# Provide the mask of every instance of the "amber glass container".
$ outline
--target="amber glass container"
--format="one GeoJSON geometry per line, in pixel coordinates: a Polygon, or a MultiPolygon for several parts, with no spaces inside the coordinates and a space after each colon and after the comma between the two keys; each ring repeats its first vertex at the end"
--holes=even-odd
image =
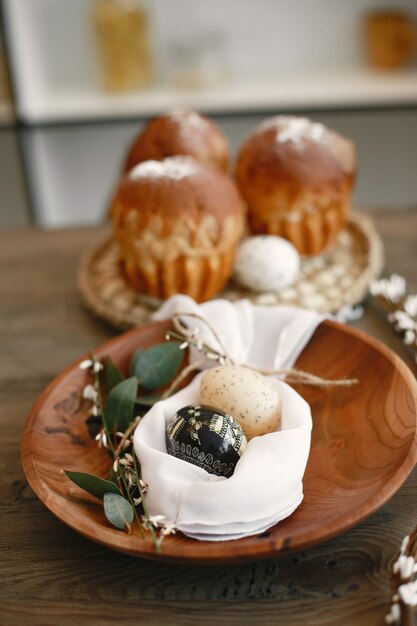
{"type": "Polygon", "coordinates": [[[370,65],[378,69],[398,69],[407,65],[414,55],[416,48],[416,26],[411,16],[404,12],[397,10],[376,11],[367,15],[365,21],[365,30],[367,54],[370,65]]]}
{"type": "Polygon", "coordinates": [[[144,3],[138,0],[95,0],[92,15],[97,43],[101,77],[103,86],[107,90],[116,92],[133,90],[148,86],[152,79],[152,67],[148,12],[144,3]]]}

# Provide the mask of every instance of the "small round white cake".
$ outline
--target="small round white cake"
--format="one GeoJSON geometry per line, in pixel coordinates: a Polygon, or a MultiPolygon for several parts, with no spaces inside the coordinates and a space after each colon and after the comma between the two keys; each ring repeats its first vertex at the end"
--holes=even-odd
{"type": "Polygon", "coordinates": [[[274,291],[291,284],[296,280],[300,269],[300,256],[294,246],[288,241],[280,237],[269,235],[260,235],[246,238],[239,246],[236,253],[233,270],[233,277],[241,286],[254,291],[274,291]]]}

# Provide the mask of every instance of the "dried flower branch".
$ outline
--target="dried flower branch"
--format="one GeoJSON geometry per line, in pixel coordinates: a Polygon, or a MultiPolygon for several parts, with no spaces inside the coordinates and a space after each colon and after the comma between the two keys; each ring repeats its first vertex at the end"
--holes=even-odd
{"type": "Polygon", "coordinates": [[[417,620],[417,553],[417,528],[415,528],[411,534],[404,537],[400,550],[392,566],[391,574],[392,588],[392,602],[389,613],[385,617],[385,623],[397,626],[412,626],[416,624],[417,620]]]}
{"type": "Polygon", "coordinates": [[[194,347],[200,352],[206,354],[207,358],[214,360],[218,360],[220,365],[231,363],[230,359],[217,332],[215,330],[204,318],[197,314],[193,313],[178,313],[173,315],[172,320],[174,326],[179,334],[184,336],[184,343],[194,347]],[[183,323],[182,318],[185,317],[193,318],[202,322],[206,325],[212,335],[219,346],[220,350],[214,350],[209,346],[203,342],[199,335],[199,330],[198,325],[190,331],[187,326],[183,323]]]}
{"type": "Polygon", "coordinates": [[[407,295],[406,290],[406,282],[404,278],[394,273],[391,277],[371,282],[370,292],[379,306],[383,309],[387,316],[388,321],[393,325],[395,331],[402,335],[403,343],[412,350],[414,357],[417,363],[417,295],[407,295]]]}
{"type": "MultiPolygon", "coordinates": [[[[94,383],[87,383],[82,392],[82,397],[91,403],[91,415],[100,416],[102,421],[102,426],[95,438],[99,446],[107,449],[112,458],[112,470],[113,478],[117,483],[121,493],[126,498],[123,505],[123,497],[113,493],[111,498],[105,493],[104,508],[107,517],[117,528],[124,528],[130,535],[131,529],[131,519],[135,518],[143,538],[145,538],[145,531],[149,532],[157,552],[161,551],[161,544],[165,536],[175,533],[175,527],[172,521],[168,521],[155,525],[154,520],[149,514],[146,506],[145,495],[149,486],[142,480],[139,462],[135,454],[133,444],[133,433],[141,418],[137,415],[130,423],[124,432],[118,431],[111,433],[104,418],[105,408],[102,399],[100,376],[103,366],[97,359],[93,353],[90,359],[83,361],[80,365],[81,370],[90,370],[94,383]],[[141,508],[143,514],[138,514],[137,507],[141,508]]],[[[82,479],[88,483],[89,475],[84,475],[82,479]]],[[[89,477],[97,482],[97,477],[89,477]]]]}
{"type": "Polygon", "coordinates": [[[403,300],[406,292],[406,282],[404,278],[396,274],[392,274],[390,277],[372,281],[370,285],[370,291],[373,296],[381,296],[392,303],[397,304],[403,300]]]}

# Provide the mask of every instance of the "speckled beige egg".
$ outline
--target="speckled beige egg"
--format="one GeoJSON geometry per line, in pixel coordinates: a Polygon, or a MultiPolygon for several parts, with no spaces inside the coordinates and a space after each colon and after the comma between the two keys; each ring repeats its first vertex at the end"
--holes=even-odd
{"type": "Polygon", "coordinates": [[[245,367],[237,365],[228,365],[207,370],[201,381],[200,394],[201,402],[224,411],[231,415],[239,422],[245,433],[247,439],[273,432],[279,428],[281,419],[281,401],[279,393],[273,383],[269,379],[257,372],[245,367]]]}

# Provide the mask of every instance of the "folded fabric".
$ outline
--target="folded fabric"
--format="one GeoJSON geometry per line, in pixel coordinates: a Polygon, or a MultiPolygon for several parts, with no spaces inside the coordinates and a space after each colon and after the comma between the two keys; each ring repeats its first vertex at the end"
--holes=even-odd
{"type": "MultiPolygon", "coordinates": [[[[233,303],[223,299],[212,300],[200,305],[187,295],[176,295],[167,300],[152,317],[153,321],[167,320],[177,313],[194,313],[206,319],[219,336],[228,355],[234,362],[262,368],[279,369],[291,368],[318,325],[326,317],[313,311],[285,306],[255,306],[248,300],[241,300],[233,303]]],[[[204,323],[194,318],[185,317],[184,321],[192,327],[197,327],[203,340],[216,349],[220,348],[212,334],[204,323]]],[[[201,358],[192,351],[191,358],[195,360],[201,358]]],[[[209,367],[214,364],[207,363],[209,367]]]]}
{"type": "MultiPolygon", "coordinates": [[[[310,449],[311,413],[308,404],[289,386],[276,378],[271,379],[278,389],[282,400],[282,418],[280,431],[251,439],[231,478],[219,477],[166,453],[165,426],[178,410],[186,405],[199,402],[200,381],[204,373],[199,373],[188,386],[169,398],[154,405],[141,421],[135,432],[134,443],[136,453],[141,463],[143,479],[148,483],[147,504],[151,515],[163,515],[185,534],[196,539],[216,541],[234,539],[262,532],[291,514],[303,500],[302,480],[310,449]]],[[[199,306],[187,296],[174,296],[165,303],[155,315],[153,319],[166,319],[177,313],[195,313],[205,318],[218,334],[229,356],[236,362],[264,368],[290,368],[323,318],[316,313],[287,307],[257,307],[247,301],[231,302],[217,299],[199,306]]],[[[184,317],[184,321],[191,327],[199,326],[201,335],[213,348],[217,347],[210,332],[197,319],[184,317]]],[[[200,358],[197,354],[192,354],[191,359],[200,358]]]]}

